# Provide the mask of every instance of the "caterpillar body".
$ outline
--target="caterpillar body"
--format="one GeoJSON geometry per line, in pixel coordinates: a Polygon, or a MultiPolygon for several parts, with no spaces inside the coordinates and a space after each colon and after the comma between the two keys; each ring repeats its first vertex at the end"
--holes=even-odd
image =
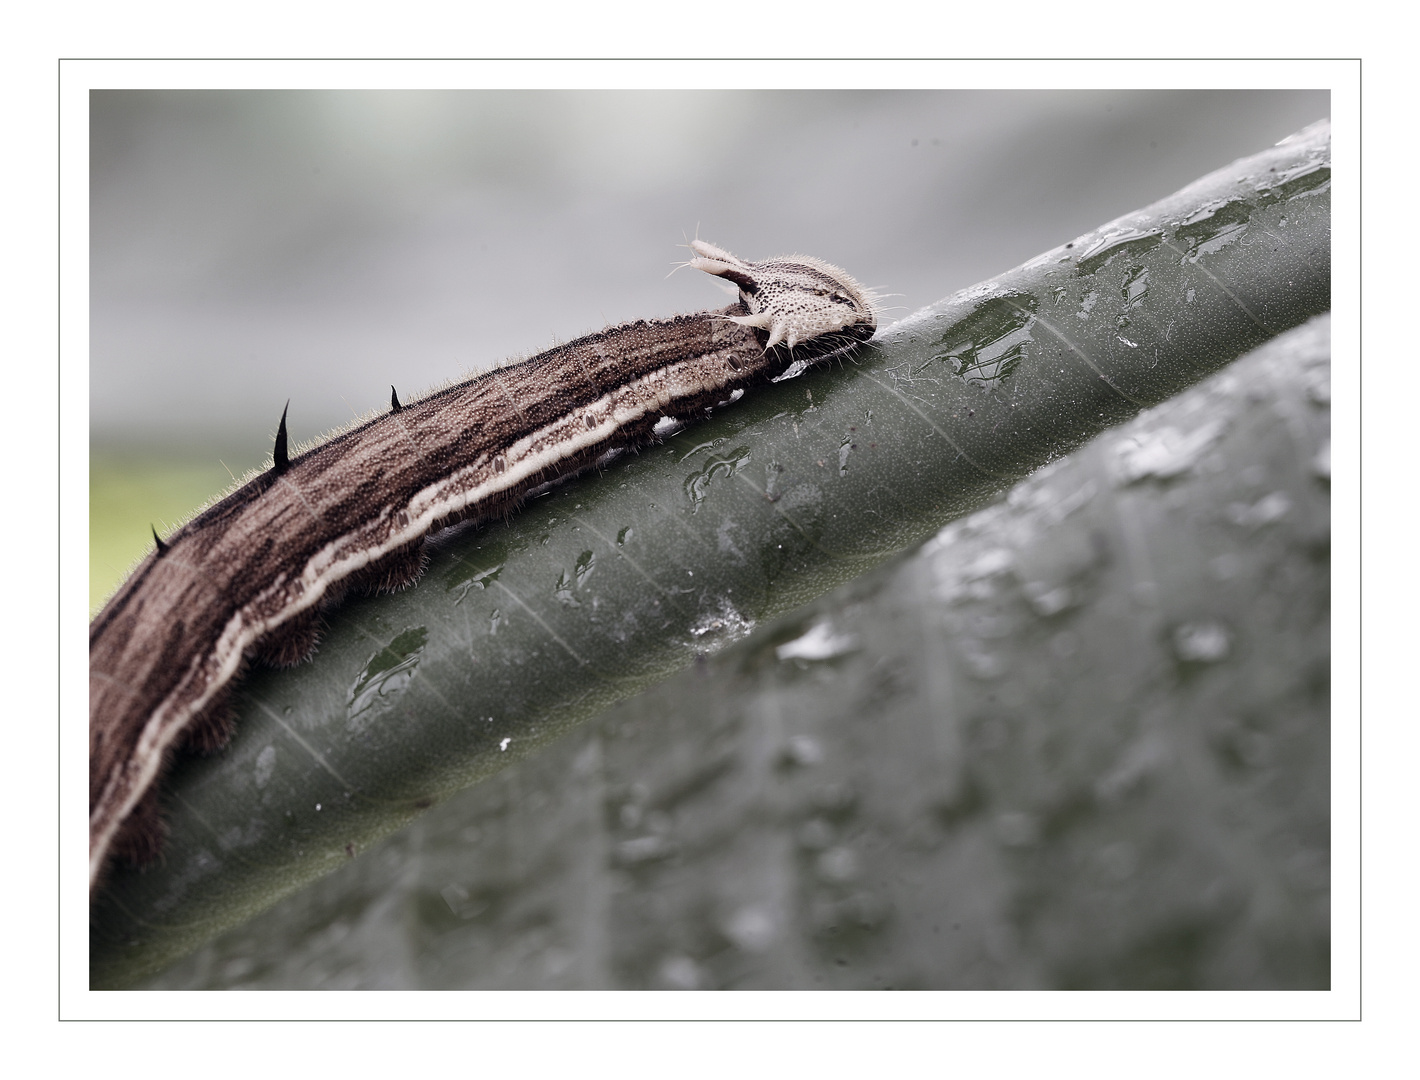
{"type": "Polygon", "coordinates": [[[291,457],[283,411],[271,467],[223,498],[156,545],[90,624],[90,896],[116,854],[141,864],[157,856],[164,832],[156,792],[167,762],[180,747],[209,752],[224,745],[232,732],[228,701],[233,685],[252,658],[285,666],[307,659],[317,644],[320,614],[351,590],[382,591],[408,586],[422,574],[424,537],[447,524],[503,517],[534,489],[585,469],[612,451],[651,442],[662,418],[689,420],[747,388],[866,341],[877,328],[873,296],[839,268],[806,256],[785,256],[752,264],[697,239],[689,265],[735,284],[739,301],[721,310],[619,324],[402,405],[393,390],[389,412],[291,457]]]}

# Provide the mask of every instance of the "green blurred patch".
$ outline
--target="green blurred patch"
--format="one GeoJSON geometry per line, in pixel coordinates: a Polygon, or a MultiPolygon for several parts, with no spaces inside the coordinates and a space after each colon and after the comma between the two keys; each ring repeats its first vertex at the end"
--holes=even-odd
{"type": "Polygon", "coordinates": [[[91,616],[95,614],[135,564],[153,545],[151,526],[164,536],[215,495],[222,493],[255,462],[224,460],[214,451],[172,449],[160,450],[90,447],[89,554],[89,595],[91,616]]]}

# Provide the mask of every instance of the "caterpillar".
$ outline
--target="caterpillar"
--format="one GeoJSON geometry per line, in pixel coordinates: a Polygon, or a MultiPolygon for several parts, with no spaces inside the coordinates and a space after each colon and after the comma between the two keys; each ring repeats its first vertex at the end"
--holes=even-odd
{"type": "Polygon", "coordinates": [[[169,761],[178,750],[214,751],[232,734],[231,688],[253,659],[284,667],[307,660],[318,644],[321,614],[350,592],[383,592],[413,584],[423,572],[425,536],[459,521],[483,522],[506,516],[536,489],[583,471],[617,452],[654,442],[662,420],[689,422],[758,383],[785,377],[870,339],[876,328],[875,298],[843,270],[814,258],[794,254],[751,263],[697,239],[689,266],[725,279],[738,289],[738,300],[724,309],[618,324],[403,404],[392,387],[389,411],[292,456],[283,409],[270,466],[163,539],[154,531],[154,546],[90,624],[90,895],[116,855],[141,865],[157,857],[164,837],[157,789],[169,761]]]}

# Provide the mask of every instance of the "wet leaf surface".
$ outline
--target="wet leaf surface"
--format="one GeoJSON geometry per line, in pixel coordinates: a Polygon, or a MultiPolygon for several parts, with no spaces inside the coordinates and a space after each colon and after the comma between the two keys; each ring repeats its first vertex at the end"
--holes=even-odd
{"type": "MultiPolygon", "coordinates": [[[[1316,978],[1314,915],[1325,856],[1309,823],[1277,842],[1315,888],[1296,897],[1275,881],[1239,883],[1222,872],[1250,859],[1245,842],[1222,849],[1266,782],[1241,780],[1243,796],[1210,781],[1218,751],[1169,743],[1169,711],[1237,698],[1237,678],[1260,704],[1230,706],[1207,745],[1228,747],[1224,756],[1318,769],[1306,736],[1326,693],[1270,645],[1262,647],[1247,620],[1273,627],[1295,597],[1314,593],[1328,562],[1315,520],[1317,440],[1288,456],[1248,430],[1265,402],[1292,399],[1265,378],[1242,404],[1204,386],[1000,497],[1042,467],[1329,306],[1329,174],[1325,129],[1202,179],[1177,195],[902,322],[838,369],[816,371],[754,394],[656,448],[543,497],[505,526],[451,532],[439,539],[429,572],[417,589],[346,606],[312,664],[243,684],[242,722],[232,747],[217,758],[184,762],[169,793],[173,838],[161,868],[118,876],[95,910],[90,959],[95,986],[128,983],[158,969],[318,877],[354,891],[327,909],[330,926],[374,936],[348,966],[309,956],[212,976],[213,954],[187,963],[226,985],[1190,985],[1316,978]],[[1244,611],[1158,609],[1164,564],[1198,568],[1181,522],[1249,545],[1308,526],[1253,582],[1272,606],[1229,584],[1244,611]],[[979,545],[946,543],[850,588],[836,612],[886,608],[926,646],[930,663],[882,650],[892,627],[832,616],[833,632],[866,646],[817,659],[775,651],[812,628],[776,620],[977,511],[979,545]],[[429,821],[352,861],[436,802],[502,773],[458,801],[481,800],[500,852],[416,886],[399,852],[441,826],[429,821]],[[1220,884],[1086,953],[1081,919],[1104,902],[1052,884],[1073,873],[1093,881],[1220,884]],[[460,945],[466,963],[427,969],[428,952],[383,938],[375,913],[414,904],[418,938],[514,919],[527,966],[482,938],[460,945]],[[1101,790],[1123,797],[1157,773],[1156,760],[1183,763],[1158,832],[1111,836],[1101,790]],[[1254,938],[1231,974],[1209,958],[1237,945],[1239,927],[1272,925],[1258,912],[1301,905],[1274,944],[1254,938]],[[1219,822],[1206,841],[1167,835],[1166,825],[1202,791],[1219,822]],[[786,708],[810,687],[829,699],[818,704],[840,721],[826,732],[785,728],[786,708]],[[1229,479],[1256,465],[1267,490],[1211,491],[1210,461],[1229,479]],[[392,867],[414,894],[363,892],[365,876],[392,867]],[[943,912],[982,912],[981,934],[967,944],[943,912]],[[560,740],[582,722],[692,664],[687,673],[560,740]],[[1302,487],[1271,486],[1271,470],[1304,463],[1302,487]],[[953,687],[997,687],[1002,700],[929,688],[944,679],[953,687]],[[1067,505],[1059,542],[1031,537],[1067,505]],[[982,887],[948,903],[953,880],[978,874],[982,887]],[[1280,701],[1302,720],[1272,731],[1280,701]],[[1047,487],[1084,470],[1069,492],[1047,487]],[[628,739],[623,767],[607,749],[628,739]],[[713,809],[693,812],[695,796],[712,797],[713,809]]],[[[1209,565],[1253,573],[1243,552],[1220,545],[1209,565]]]]}

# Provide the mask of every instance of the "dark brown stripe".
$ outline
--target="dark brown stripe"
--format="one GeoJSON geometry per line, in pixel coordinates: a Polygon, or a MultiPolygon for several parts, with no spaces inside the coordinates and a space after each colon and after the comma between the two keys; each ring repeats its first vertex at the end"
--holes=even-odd
{"type": "MultiPolygon", "coordinates": [[[[91,624],[91,871],[101,867],[118,825],[155,781],[165,757],[189,726],[199,732],[192,740],[208,750],[228,731],[223,700],[247,653],[264,651],[275,663],[297,663],[314,648],[322,601],[333,601],[349,587],[395,588],[413,581],[422,570],[422,534],[460,519],[484,520],[502,515],[544,482],[580,471],[613,449],[647,441],[662,415],[691,420],[740,389],[779,375],[790,365],[870,337],[875,323],[870,308],[844,274],[860,305],[857,324],[789,349],[765,349],[768,333],[729,321],[749,311],[743,303],[715,311],[615,326],[405,404],[391,388],[391,411],[291,458],[283,412],[271,468],[203,512],[156,547],[91,624]],[[616,404],[644,415],[612,422],[611,409],[616,404]],[[498,490],[509,468],[528,472],[498,490]]],[[[824,272],[789,262],[737,265],[767,271],[824,272]]]]}

